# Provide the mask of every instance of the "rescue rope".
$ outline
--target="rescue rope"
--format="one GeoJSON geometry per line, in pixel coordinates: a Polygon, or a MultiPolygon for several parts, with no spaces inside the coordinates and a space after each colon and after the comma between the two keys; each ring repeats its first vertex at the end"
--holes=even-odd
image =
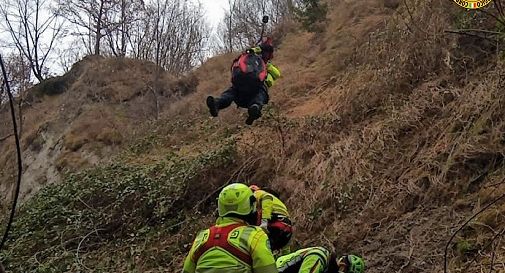
{"type": "Polygon", "coordinates": [[[264,35],[266,23],[267,25],[269,18],[265,13],[266,11],[266,7],[265,0],[263,0],[261,3],[263,19],[262,17],[262,28],[260,36],[258,41],[256,45],[259,45],[262,41],[264,35]]]}
{"type": "Polygon", "coordinates": [[[2,57],[0,54],[0,64],[4,80],[3,85],[5,84],[6,89],[9,100],[10,107],[14,133],[17,154],[18,172],[16,188],[10,215],[6,228],[4,232],[3,237],[0,243],[0,251],[1,251],[6,241],[14,218],[15,212],[20,190],[22,170],[22,164],[20,143],[19,138],[16,120],[14,105],[14,99],[12,94],[7,76],[7,74],[2,57]]]}

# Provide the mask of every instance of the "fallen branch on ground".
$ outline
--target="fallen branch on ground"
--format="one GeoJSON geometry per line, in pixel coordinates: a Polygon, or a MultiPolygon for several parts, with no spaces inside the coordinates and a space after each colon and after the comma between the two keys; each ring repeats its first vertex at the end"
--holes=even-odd
{"type": "Polygon", "coordinates": [[[497,31],[493,31],[481,29],[455,29],[453,30],[445,30],[445,32],[457,33],[461,33],[466,32],[466,33],[470,32],[481,33],[495,35],[504,34],[504,33],[497,31]]]}
{"type": "Polygon", "coordinates": [[[491,202],[471,217],[455,232],[454,233],[449,240],[446,245],[444,255],[444,273],[447,273],[447,261],[448,249],[455,236],[474,219],[480,214],[485,211],[490,207],[502,199],[505,198],[505,194],[502,194],[502,195],[498,197],[491,202]]]}
{"type": "Polygon", "coordinates": [[[445,33],[449,33],[453,34],[464,35],[488,40],[489,41],[496,42],[496,39],[492,39],[486,36],[480,35],[478,35],[478,33],[482,33],[492,35],[496,35],[501,34],[501,32],[489,31],[485,30],[473,29],[457,29],[455,30],[444,30],[445,33]]]}
{"type": "Polygon", "coordinates": [[[1,138],[0,137],[0,142],[4,141],[9,138],[13,136],[15,134],[12,133],[8,135],[1,138]]]}

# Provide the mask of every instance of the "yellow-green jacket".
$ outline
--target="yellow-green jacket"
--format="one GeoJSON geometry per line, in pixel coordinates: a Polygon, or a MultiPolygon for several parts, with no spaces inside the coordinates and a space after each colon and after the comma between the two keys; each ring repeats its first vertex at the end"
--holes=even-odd
{"type": "Polygon", "coordinates": [[[276,264],[279,273],[326,273],[328,269],[329,262],[331,257],[331,253],[326,249],[322,247],[312,247],[308,248],[302,249],[288,255],[282,256],[277,259],[276,264]]]}
{"type": "Polygon", "coordinates": [[[283,202],[273,195],[263,190],[257,190],[253,193],[261,210],[261,218],[269,220],[272,218],[272,213],[287,217],[289,218],[289,214],[287,208],[283,202]]]}
{"type": "Polygon", "coordinates": [[[280,70],[274,65],[270,62],[268,62],[267,65],[267,78],[265,79],[265,83],[267,87],[272,87],[277,79],[279,79],[281,75],[280,70]]]}
{"type": "Polygon", "coordinates": [[[216,223],[216,227],[223,227],[239,223],[244,225],[233,229],[229,234],[227,239],[228,243],[250,256],[251,264],[247,264],[222,248],[218,247],[213,247],[202,253],[198,259],[195,259],[195,254],[201,246],[203,246],[209,239],[210,229],[202,231],[198,234],[184,263],[183,273],[219,273],[223,272],[230,273],[278,273],[275,264],[275,260],[271,251],[267,235],[261,228],[254,226],[248,226],[241,220],[235,218],[225,217],[219,217],[216,223]]]}

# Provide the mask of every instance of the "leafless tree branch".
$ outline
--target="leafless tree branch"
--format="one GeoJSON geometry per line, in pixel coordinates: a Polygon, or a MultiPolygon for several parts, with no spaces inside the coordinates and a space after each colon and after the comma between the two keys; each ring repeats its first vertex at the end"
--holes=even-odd
{"type": "Polygon", "coordinates": [[[57,12],[50,12],[50,2],[42,0],[8,0],[0,5],[0,16],[4,19],[6,31],[9,33],[13,41],[13,45],[19,50],[29,63],[34,76],[36,77],[38,81],[42,81],[47,75],[46,60],[53,50],[54,42],[62,36],[63,27],[63,23],[57,12]]]}

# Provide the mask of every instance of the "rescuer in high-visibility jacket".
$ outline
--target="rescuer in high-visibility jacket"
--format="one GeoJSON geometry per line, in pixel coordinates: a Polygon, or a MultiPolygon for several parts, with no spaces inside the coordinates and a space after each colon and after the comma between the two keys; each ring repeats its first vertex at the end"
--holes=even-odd
{"type": "Polygon", "coordinates": [[[250,187],[257,201],[257,206],[258,216],[257,225],[264,229],[269,235],[272,247],[272,250],[277,251],[280,255],[284,255],[290,253],[289,243],[291,239],[293,231],[292,225],[286,205],[275,195],[262,189],[255,185],[251,185],[250,187]]]}
{"type": "Polygon", "coordinates": [[[218,202],[218,207],[219,217],[214,226],[200,232],[196,237],[189,253],[184,262],[183,273],[216,273],[220,272],[233,273],[277,273],[274,257],[270,248],[269,240],[267,235],[260,227],[254,226],[256,219],[256,202],[252,191],[248,186],[238,183],[234,183],[224,188],[219,195],[218,202]]]}
{"type": "Polygon", "coordinates": [[[345,255],[338,258],[335,253],[331,253],[326,248],[320,247],[311,247],[309,248],[302,249],[295,252],[278,258],[276,262],[276,265],[280,273],[363,273],[365,269],[365,265],[364,261],[361,257],[354,255],[345,255]]]}

